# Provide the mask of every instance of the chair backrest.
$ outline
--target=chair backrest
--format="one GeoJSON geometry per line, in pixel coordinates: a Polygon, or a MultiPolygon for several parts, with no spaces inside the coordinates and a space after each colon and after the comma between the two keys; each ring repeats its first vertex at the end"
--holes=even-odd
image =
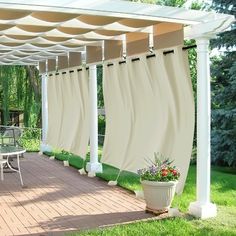
{"type": "Polygon", "coordinates": [[[0,131],[1,133],[1,135],[3,139],[6,138],[8,139],[7,143],[5,143],[3,144],[10,145],[18,146],[18,141],[20,138],[22,134],[22,130],[18,127],[10,126],[8,127],[1,127],[0,131]]]}
{"type": "Polygon", "coordinates": [[[14,127],[14,131],[15,139],[17,142],[19,140],[22,134],[23,133],[21,129],[17,127],[14,127]]]}
{"type": "Polygon", "coordinates": [[[0,126],[0,135],[3,136],[6,130],[6,127],[0,126]]]}

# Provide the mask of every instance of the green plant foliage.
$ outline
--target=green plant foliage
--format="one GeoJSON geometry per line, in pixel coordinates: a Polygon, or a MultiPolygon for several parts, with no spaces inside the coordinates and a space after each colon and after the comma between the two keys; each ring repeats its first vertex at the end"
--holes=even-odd
{"type": "Polygon", "coordinates": [[[98,108],[103,108],[104,106],[103,91],[103,86],[102,81],[103,75],[103,71],[102,67],[97,67],[97,88],[98,104],[98,108]]]}
{"type": "Polygon", "coordinates": [[[4,67],[0,67],[1,68],[0,73],[0,105],[3,112],[3,119],[2,124],[6,125],[9,119],[9,92],[10,82],[12,82],[13,81],[8,81],[8,74],[11,68],[8,66],[4,67]]]}
{"type": "Polygon", "coordinates": [[[23,134],[19,140],[19,144],[23,147],[29,152],[38,152],[40,150],[41,136],[41,129],[31,128],[24,128],[23,130],[23,134]]]}
{"type": "Polygon", "coordinates": [[[9,122],[9,109],[18,109],[24,111],[24,125],[27,127],[35,127],[40,126],[41,120],[41,92],[40,83],[38,71],[35,66],[0,66],[0,107],[3,111],[3,124],[8,126],[9,122]]]}
{"type": "MultiPolygon", "coordinates": [[[[188,58],[189,62],[190,74],[192,82],[193,91],[195,104],[195,112],[197,109],[196,105],[197,103],[197,55],[196,48],[190,48],[192,49],[188,49],[188,58]]],[[[197,128],[196,127],[196,122],[197,118],[196,115],[196,111],[195,114],[195,122],[194,137],[193,141],[192,158],[192,162],[195,162],[196,158],[196,148],[197,144],[196,133],[197,128]]],[[[190,46],[195,45],[195,40],[185,40],[185,46],[190,46]]]]}
{"type": "Polygon", "coordinates": [[[41,140],[41,129],[33,128],[24,128],[23,131],[22,137],[20,138],[29,139],[36,139],[41,140]]]}
{"type": "MultiPolygon", "coordinates": [[[[236,53],[235,49],[236,45],[236,24],[232,24],[232,31],[227,31],[219,35],[216,39],[211,42],[212,47],[216,47],[226,51],[221,55],[214,58],[213,59],[211,68],[212,72],[212,109],[213,107],[212,116],[212,162],[216,164],[234,166],[236,166],[236,53]]],[[[231,1],[213,0],[213,7],[218,11],[236,16],[236,5],[231,1]]]]}
{"type": "Polygon", "coordinates": [[[172,166],[173,161],[171,161],[163,156],[162,154],[158,153],[154,153],[154,161],[151,159],[147,161],[150,163],[148,167],[141,169],[140,168],[137,172],[141,179],[142,180],[154,181],[163,182],[176,181],[179,179],[180,175],[180,173],[176,166],[172,166]]]}
{"type": "Polygon", "coordinates": [[[105,133],[105,116],[99,116],[98,119],[98,133],[104,135],[105,133]]]}
{"type": "Polygon", "coordinates": [[[29,152],[38,152],[40,149],[40,145],[41,141],[38,139],[26,139],[22,138],[20,141],[20,145],[26,149],[28,153],[29,152]]]}
{"type": "Polygon", "coordinates": [[[180,7],[186,2],[188,1],[186,0],[130,0],[133,2],[139,2],[153,4],[161,5],[170,6],[180,7]]]}

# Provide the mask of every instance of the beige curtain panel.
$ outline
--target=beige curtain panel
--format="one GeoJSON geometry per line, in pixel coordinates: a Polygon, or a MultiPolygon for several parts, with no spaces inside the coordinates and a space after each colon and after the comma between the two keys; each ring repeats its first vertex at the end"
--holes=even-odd
{"type": "Polygon", "coordinates": [[[48,84],[47,88],[48,98],[48,126],[47,139],[47,143],[51,145],[53,147],[57,147],[58,145],[59,138],[60,134],[61,123],[62,113],[62,100],[61,85],[61,81],[55,73],[52,73],[48,78],[48,84]]]}
{"type": "Polygon", "coordinates": [[[88,73],[85,69],[77,71],[77,67],[70,74],[69,70],[62,70],[66,73],[59,73],[56,75],[54,74],[48,78],[48,120],[49,124],[48,126],[47,143],[53,147],[71,152],[78,155],[83,158],[86,157],[89,135],[89,107],[88,100],[89,102],[88,83],[88,73]]]}
{"type": "Polygon", "coordinates": [[[177,193],[181,193],[183,189],[188,170],[191,155],[194,129],[194,104],[192,88],[187,57],[187,52],[183,52],[182,47],[174,47],[174,53],[163,55],[163,50],[159,50],[155,52],[155,57],[148,58],[141,56],[139,60],[133,61],[129,58],[126,63],[122,64],[115,62],[113,66],[104,65],[104,98],[106,113],[106,133],[102,159],[102,162],[117,167],[122,170],[126,170],[137,173],[137,169],[147,166],[147,159],[153,159],[154,152],[158,152],[173,160],[175,165],[178,166],[181,172],[181,177],[177,189],[177,193]]]}

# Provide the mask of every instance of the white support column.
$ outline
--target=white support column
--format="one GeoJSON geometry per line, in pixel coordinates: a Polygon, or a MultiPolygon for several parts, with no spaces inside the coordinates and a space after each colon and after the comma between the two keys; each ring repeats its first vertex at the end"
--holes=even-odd
{"type": "Polygon", "coordinates": [[[97,100],[97,70],[96,65],[92,65],[90,66],[89,67],[89,87],[90,107],[90,161],[86,166],[87,171],[88,171],[90,176],[93,176],[94,173],[97,173],[102,172],[102,164],[98,162],[98,121],[97,100]]]}
{"type": "Polygon", "coordinates": [[[42,135],[41,148],[41,152],[47,151],[51,151],[51,148],[46,144],[46,140],[48,127],[48,106],[47,89],[47,73],[43,73],[45,74],[42,74],[41,82],[42,102],[42,135]]]}
{"type": "Polygon", "coordinates": [[[208,46],[209,48],[209,38],[196,38],[197,50],[197,201],[190,204],[189,210],[192,215],[199,217],[203,219],[213,217],[215,217],[217,213],[216,205],[210,202],[210,172],[211,158],[210,149],[211,115],[211,102],[210,79],[210,64],[208,46]]]}

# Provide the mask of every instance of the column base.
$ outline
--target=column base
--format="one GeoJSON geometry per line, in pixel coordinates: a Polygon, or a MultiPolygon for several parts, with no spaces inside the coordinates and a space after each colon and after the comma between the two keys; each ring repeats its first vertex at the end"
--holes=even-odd
{"type": "Polygon", "coordinates": [[[49,145],[42,143],[41,142],[40,148],[40,152],[43,152],[41,153],[46,152],[51,152],[52,150],[52,149],[49,145]]]}
{"type": "Polygon", "coordinates": [[[87,163],[86,168],[86,169],[90,174],[90,172],[95,173],[102,173],[103,171],[102,164],[100,163],[89,163],[91,162],[87,163]]]}
{"type": "Polygon", "coordinates": [[[193,215],[194,216],[199,218],[204,219],[215,217],[217,216],[217,209],[216,205],[211,203],[203,204],[199,202],[191,202],[189,208],[189,214],[193,215]]]}

